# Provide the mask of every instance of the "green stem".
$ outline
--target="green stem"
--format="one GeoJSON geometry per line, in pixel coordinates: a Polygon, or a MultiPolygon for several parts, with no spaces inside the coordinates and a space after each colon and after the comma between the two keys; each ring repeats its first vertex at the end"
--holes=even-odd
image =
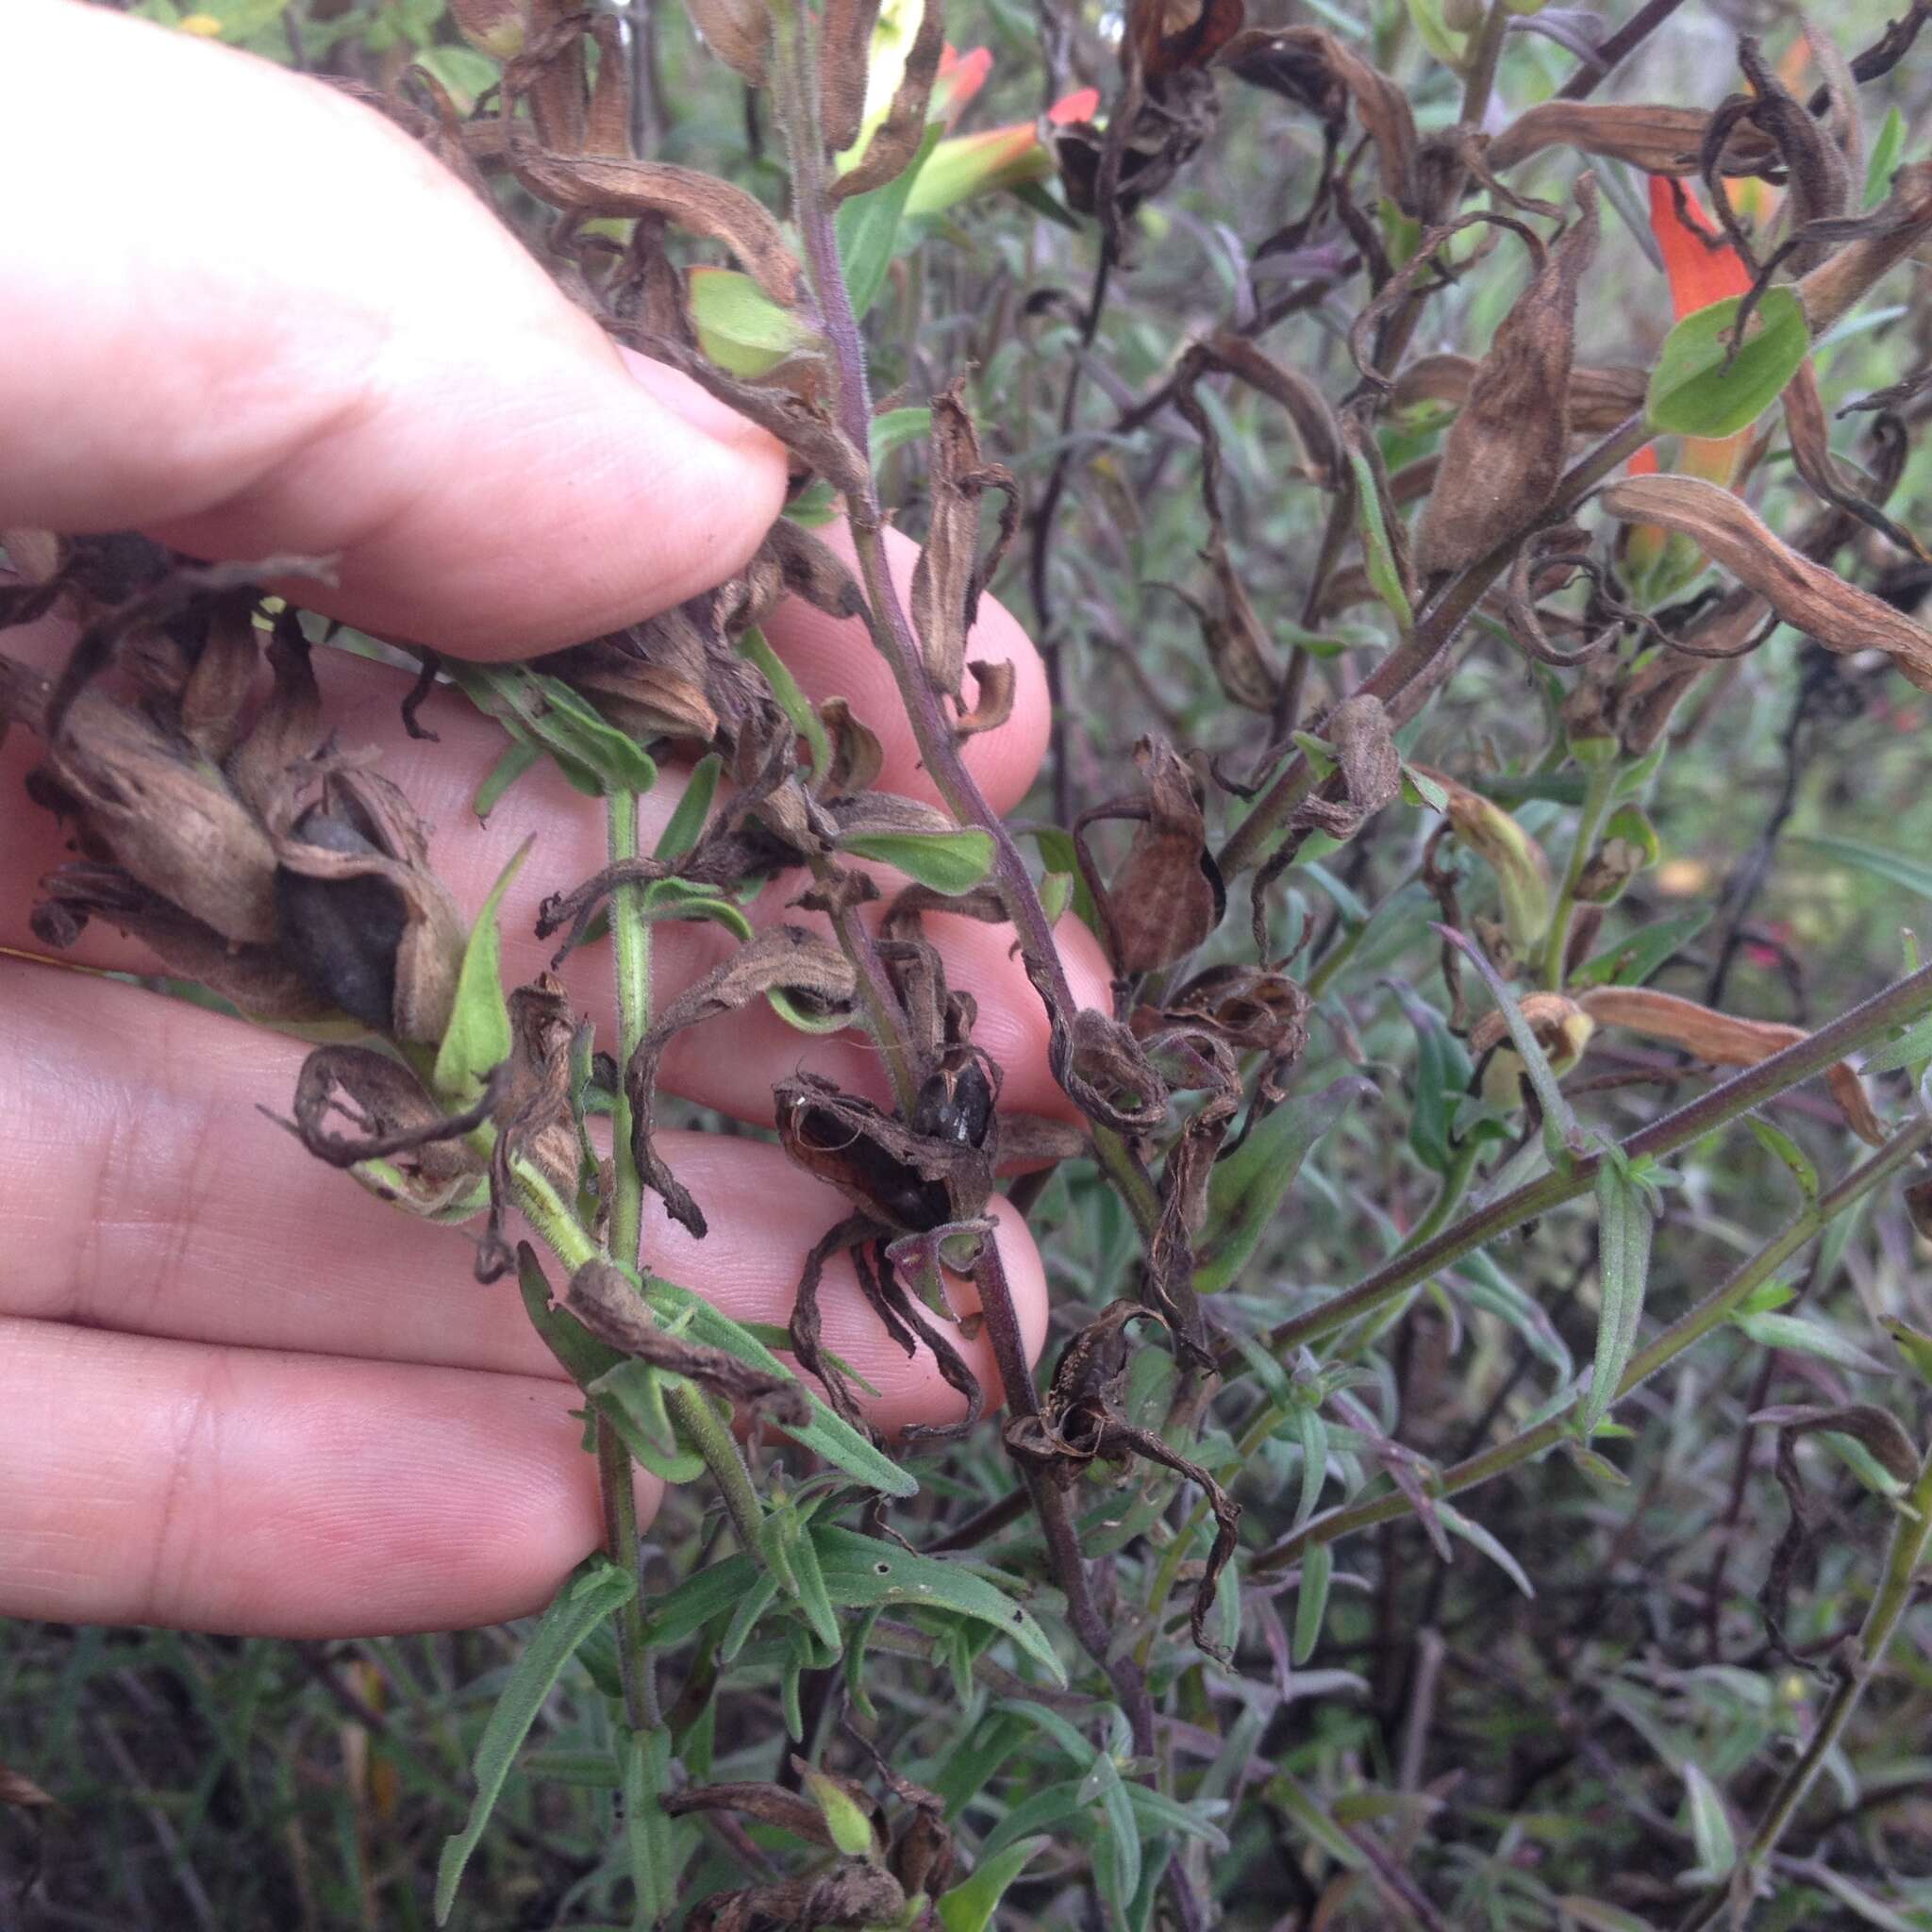
{"type": "MultiPolygon", "coordinates": [[[[1932,1120],[1920,1120],[1905,1127],[1868,1161],[1844,1177],[1740,1268],[1724,1286],[1688,1311],[1630,1359],[1614,1398],[1619,1403],[1682,1354],[1724,1324],[1757,1289],[1770,1280],[1842,1212],[1906,1167],[1932,1139],[1932,1120]]],[[[1319,1517],[1253,1559],[1249,1572],[1256,1575],[1288,1567],[1311,1544],[1324,1543],[1409,1513],[1411,1505],[1397,1491],[1319,1517]]],[[[1571,1428],[1565,1415],[1557,1415],[1444,1471],[1433,1492],[1445,1497],[1479,1486],[1553,1448],[1571,1428]]]]}
{"type": "Polygon", "coordinates": [[[1586,793],[1580,810],[1573,847],[1547,932],[1541,973],[1543,984],[1552,990],[1561,990],[1569,938],[1579,886],[1611,801],[1621,771],[1614,757],[1590,767],[1586,793]]]}
{"type": "MultiPolygon", "coordinates": [[[[1664,1158],[1705,1135],[1932,1008],[1932,965],[1906,976],[1801,1041],[1769,1058],[1637,1132],[1622,1144],[1627,1158],[1664,1158]]],[[[1424,1242],[1392,1257],[1355,1286],[1270,1331],[1264,1344],[1278,1357],[1324,1340],[1478,1247],[1593,1188],[1600,1155],[1588,1155],[1492,1201],[1424,1242]]],[[[1242,1357],[1229,1350],[1225,1366],[1238,1369],[1242,1357]]]]}
{"type": "MultiPolygon", "coordinates": [[[[620,1068],[625,1068],[651,1023],[651,924],[644,914],[641,886],[620,886],[611,896],[609,910],[616,970],[620,1068]]],[[[613,1110],[614,1191],[609,1241],[614,1257],[628,1269],[641,1267],[642,1181],[631,1154],[632,1111],[625,1083],[620,1079],[613,1110]]],[[[617,792],[608,798],[608,857],[613,864],[639,858],[637,796],[629,792],[617,792]]]]}

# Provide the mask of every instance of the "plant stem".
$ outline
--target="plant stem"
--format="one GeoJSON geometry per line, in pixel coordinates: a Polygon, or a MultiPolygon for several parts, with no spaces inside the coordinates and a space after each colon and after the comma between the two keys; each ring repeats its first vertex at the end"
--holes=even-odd
{"type": "MultiPolygon", "coordinates": [[[[625,1067],[651,1023],[651,924],[644,915],[641,887],[619,886],[610,897],[609,915],[614,951],[619,1033],[618,1066],[625,1067]]],[[[631,1155],[632,1111],[625,1085],[620,1080],[613,1108],[614,1194],[610,1227],[610,1248],[622,1265],[635,1270],[641,1266],[642,1181],[631,1155]]],[[[613,865],[639,857],[636,794],[619,791],[608,798],[608,854],[613,865]]]]}
{"type": "Polygon", "coordinates": [[[1591,766],[1572,850],[1546,936],[1541,970],[1542,984],[1554,991],[1561,990],[1570,930],[1576,902],[1576,892],[1614,792],[1621,769],[1614,757],[1591,766]]]}
{"type": "MultiPolygon", "coordinates": [[[[613,1424],[600,1412],[595,1417],[594,1435],[607,1551],[615,1564],[639,1581],[640,1589],[617,1612],[617,1646],[626,1719],[634,1732],[657,1724],[655,1673],[649,1652],[641,1593],[640,1541],[632,1457],[613,1424]]],[[[649,1026],[651,1011],[651,930],[639,887],[623,886],[612,894],[609,910],[615,967],[619,1030],[618,1066],[624,1067],[649,1026]]],[[[626,1269],[641,1270],[642,1182],[631,1153],[631,1107],[624,1082],[619,1081],[613,1113],[613,1193],[609,1240],[614,1256],[626,1269]]],[[[613,864],[638,857],[638,799],[631,791],[616,791],[608,798],[608,850],[613,864]]]]}
{"type": "Polygon", "coordinates": [[[1714,1922],[1733,1896],[1754,1897],[1757,1879],[1827,1759],[1837,1748],[1863,1693],[1877,1672],[1913,1594],[1914,1582],[1932,1536],[1932,1451],[1928,1453],[1913,1484],[1894,1504],[1896,1515],[1881,1581],[1857,1635],[1840,1659],[1839,1679],[1802,1755],[1781,1779],[1733,1873],[1712,1888],[1682,1922],[1680,1932],[1695,1932],[1714,1922]]]}
{"type": "MultiPolygon", "coordinates": [[[[1844,1177],[1740,1268],[1725,1284],[1679,1318],[1629,1360],[1614,1399],[1621,1402],[1673,1360],[1724,1324],[1738,1307],[1851,1206],[1906,1167],[1932,1139],[1932,1120],[1920,1120],[1905,1127],[1868,1161],[1844,1177]]],[[[1252,1560],[1251,1575],[1287,1568],[1311,1544],[1325,1543],[1409,1513],[1410,1504],[1397,1491],[1320,1516],[1252,1560]]],[[[1447,1496],[1479,1486],[1554,1447],[1571,1430],[1565,1412],[1443,1471],[1433,1493],[1447,1496]]]]}
{"type": "MultiPolygon", "coordinates": [[[[1627,1158],[1659,1158],[1674,1153],[1740,1115],[1932,1008],[1932,967],[1925,967],[1895,983],[1813,1034],[1645,1126],[1622,1143],[1627,1158]]],[[[1474,1249],[1550,1209],[1591,1191],[1601,1156],[1589,1154],[1491,1202],[1407,1253],[1399,1254],[1352,1288],[1271,1330],[1264,1343],[1277,1357],[1323,1340],[1474,1249]]],[[[1230,1352],[1223,1367],[1237,1370],[1241,1357],[1230,1352]]]]}

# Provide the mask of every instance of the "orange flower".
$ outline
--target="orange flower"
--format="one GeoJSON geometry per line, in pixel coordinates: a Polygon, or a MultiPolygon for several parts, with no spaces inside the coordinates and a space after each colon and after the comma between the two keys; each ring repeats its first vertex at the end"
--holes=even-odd
{"type": "Polygon", "coordinates": [[[1662,256],[1676,321],[1722,300],[1747,293],[1753,281],[1748,268],[1693,192],[1665,175],[1649,176],[1651,223],[1662,256]]]}
{"type": "MultiPolygon", "coordinates": [[[[972,195],[1041,179],[1052,173],[1053,159],[1036,123],[1014,124],[941,142],[916,177],[907,204],[908,215],[937,213],[972,195]]],[[[1099,90],[1086,87],[1063,97],[1050,108],[1045,120],[1056,126],[1090,119],[1099,108],[1099,90]]]]}
{"type": "Polygon", "coordinates": [[[983,86],[994,61],[990,48],[978,47],[962,57],[949,44],[942,52],[928,108],[928,121],[941,121],[949,131],[966,107],[983,86]]]}

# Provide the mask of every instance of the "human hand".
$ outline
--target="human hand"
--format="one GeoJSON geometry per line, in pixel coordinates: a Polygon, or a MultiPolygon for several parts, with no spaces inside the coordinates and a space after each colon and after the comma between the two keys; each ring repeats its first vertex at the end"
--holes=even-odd
{"type": "MultiPolygon", "coordinates": [[[[0,527],[138,528],[202,558],[333,555],[339,582],[304,604],[457,656],[519,657],[636,621],[728,575],[748,558],[783,499],[779,449],[675,375],[612,348],[461,184],[359,105],[268,65],[63,0],[10,0],[0,22],[0,62],[16,80],[0,143],[15,193],[0,312],[0,527]]],[[[26,917],[39,878],[65,857],[56,822],[22,801],[38,745],[15,730],[0,760],[0,1613],[293,1635],[370,1634],[484,1623],[534,1609],[600,1535],[594,1473],[567,1412],[575,1401],[509,1292],[475,1284],[461,1237],[400,1215],[319,1165],[256,1110],[287,1104],[300,1043],[126,985],[40,963],[26,917]]],[[[503,905],[506,971],[518,982],[540,970],[536,902],[604,862],[602,816],[545,767],[524,777],[479,830],[467,803],[503,745],[498,727],[442,691],[423,711],[440,745],[404,737],[398,674],[323,651],[315,667],[343,745],[369,745],[436,830],[435,869],[470,910],[526,835],[539,843],[503,905]]],[[[711,1218],[702,1245],[646,1204],[652,1265],[745,1320],[784,1322],[806,1252],[844,1206],[764,1142],[667,1135],[665,1152],[711,1218]]],[[[666,1058],[666,1086],[751,1121],[769,1122],[772,1081],[804,1063],[864,1092],[880,1087],[862,1040],[802,1040],[759,1008],[686,1036],[666,1058]]],[[[1006,1069],[1005,1106],[1064,1113],[1045,1063],[1045,1020],[1002,930],[944,917],[929,924],[952,979],[979,997],[978,1037],[1006,1069]]],[[[768,635],[811,695],[845,695],[884,742],[886,788],[930,796],[887,671],[858,625],[788,607],[768,635]]],[[[902,1356],[835,1262],[825,1280],[825,1341],[883,1391],[871,1413],[887,1429],[959,1412],[930,1355],[902,1356]]],[[[968,745],[968,762],[996,808],[1018,802],[1041,758],[1048,712],[1041,664],[1014,622],[988,601],[972,655],[1016,664],[1013,718],[968,745]]],[[[1033,1350],[1045,1332],[1044,1276],[1023,1224],[997,1203],[1006,1265],[1033,1350]]],[[[658,927],[658,997],[668,998],[720,957],[708,928],[658,927]]],[[[0,633],[0,652],[56,668],[73,633],[55,622],[0,633]]],[[[65,963],[142,971],[141,950],[95,924],[65,963]]],[[[1083,927],[1069,926],[1064,950],[1077,993],[1102,1004],[1106,972],[1083,927]]],[[[563,974],[579,1006],[608,1003],[608,961],[584,953],[563,974]]],[[[642,806],[646,840],[669,818],[679,786],[670,773],[642,806]]],[[[998,1386],[984,1341],[961,1346],[983,1383],[998,1386]]]]}

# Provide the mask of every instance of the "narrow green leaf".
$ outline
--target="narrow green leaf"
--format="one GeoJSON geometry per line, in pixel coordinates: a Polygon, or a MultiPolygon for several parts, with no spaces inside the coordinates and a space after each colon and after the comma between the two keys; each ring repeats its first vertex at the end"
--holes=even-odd
{"type": "Polygon", "coordinates": [[[722,756],[710,752],[692,768],[686,780],[684,791],[657,844],[655,857],[667,864],[675,862],[694,848],[702,835],[717,790],[723,767],[722,756]]]}
{"type": "Polygon", "coordinates": [[[1659,430],[1709,439],[1724,438],[1745,430],[1777,398],[1810,351],[1810,338],[1802,304],[1789,286],[1770,288],[1757,305],[1741,348],[1729,363],[1729,335],[1744,298],[1732,296],[1691,312],[1670,331],[1650,379],[1647,399],[1648,420],[1659,430]]]}
{"type": "Polygon", "coordinates": [[[1795,848],[1808,849],[1859,868],[1879,878],[1923,897],[1932,898],[1932,863],[1859,841],[1834,836],[1814,835],[1791,839],[1788,842],[1795,848]]]}
{"type": "Polygon", "coordinates": [[[1303,1552],[1292,1637],[1291,1660],[1297,1668],[1307,1663],[1314,1652],[1321,1635],[1333,1572],[1333,1548],[1325,1543],[1311,1544],[1303,1552]]]}
{"type": "Polygon", "coordinates": [[[1316,1094],[1291,1097],[1253,1128],[1234,1154],[1216,1163],[1209,1177],[1208,1215],[1199,1251],[1204,1257],[1193,1274],[1196,1291],[1209,1294],[1226,1288],[1248,1262],[1310,1149],[1338,1123],[1350,1104],[1373,1091],[1369,1081],[1347,1074],[1316,1094]]]}
{"type": "Polygon", "coordinates": [[[777,705],[808,745],[814,778],[822,778],[832,768],[831,743],[821,716],[797,683],[790,670],[776,655],[759,629],[752,626],[739,638],[735,648],[762,673],[777,705]]]}
{"type": "Polygon", "coordinates": [[[1707,906],[1643,927],[1593,956],[1569,975],[1568,984],[1573,990],[1606,984],[1641,985],[1701,932],[1712,916],[1713,908],[1707,906]]]}
{"type": "Polygon", "coordinates": [[[1350,461],[1355,479],[1358,525],[1369,583],[1394,616],[1405,634],[1413,626],[1413,609],[1407,595],[1390,541],[1373,471],[1363,455],[1351,450],[1350,461]]]}
{"type": "Polygon", "coordinates": [[[436,1924],[446,1924],[464,1868],[483,1834],[520,1746],[561,1673],[585,1639],[636,1593],[637,1581],[600,1555],[590,1557],[570,1575],[524,1648],[484,1727],[474,1764],[477,1791],[463,1829],[445,1840],[439,1865],[435,1897],[436,1924]]]}
{"type": "Polygon", "coordinates": [[[1457,947],[1475,966],[1502,1013],[1513,1045],[1521,1058],[1542,1113],[1544,1140],[1553,1165],[1559,1164],[1565,1154],[1575,1155],[1583,1151],[1583,1140],[1567,1099],[1563,1095],[1543,1051],[1514,995],[1481,948],[1458,930],[1438,923],[1432,926],[1439,936],[1457,947]]]}
{"type": "MultiPolygon", "coordinates": [[[[782,1424],[787,1434],[862,1483],[890,1495],[908,1497],[919,1493],[919,1478],[886,1455],[808,1390],[812,1420],[804,1425],[782,1424]]],[[[691,1340],[719,1348],[763,1372],[796,1379],[790,1369],[745,1328],[704,1298],[678,1284],[653,1275],[646,1288],[647,1300],[668,1320],[687,1317],[691,1340]]]]}
{"type": "Polygon", "coordinates": [[[897,244],[902,217],[916,178],[944,132],[942,125],[930,128],[908,167],[889,183],[854,196],[841,205],[836,215],[837,241],[855,318],[862,320],[885,285],[897,244]]]}
{"type": "Polygon", "coordinates": [[[587,1390],[603,1416],[612,1424],[634,1458],[666,1483],[691,1483],[703,1474],[707,1466],[702,1456],[682,1443],[665,1407],[662,1373],[637,1358],[625,1358],[596,1379],[587,1390]]]}
{"type": "Polygon", "coordinates": [[[487,822],[490,814],[517,779],[541,760],[542,754],[534,745],[512,739],[507,745],[473,797],[471,808],[479,821],[487,822]]]}
{"type": "Polygon", "coordinates": [[[1874,208],[1885,199],[1890,191],[1890,178],[1898,164],[1907,133],[1907,125],[1900,108],[1894,104],[1889,110],[1871,149],[1863,194],[1863,207],[1867,209],[1874,208]]]}
{"type": "Polygon", "coordinates": [[[1735,1839],[1723,1799],[1707,1775],[1694,1760],[1685,1760],[1683,1771],[1690,1829],[1700,1871],[1715,1879],[1723,1879],[1736,1863],[1735,1839]]]}
{"type": "Polygon", "coordinates": [[[1900,1037],[1876,1046],[1863,1062],[1862,1072],[1873,1074],[1913,1067],[1924,1061],[1932,1060],[1932,1014],[1918,1022],[1900,1037]]]}
{"type": "Polygon", "coordinates": [[[1436,1514],[1446,1528],[1471,1544],[1501,1568],[1526,1598],[1534,1598],[1536,1592],[1528,1576],[1520,1563],[1488,1528],[1439,1498],[1435,1503],[1436,1514]]]}
{"type": "Polygon", "coordinates": [[[986,1624],[1013,1641],[1043,1668],[1058,1686],[1066,1682],[1063,1667],[1044,1631],[1026,1610],[980,1575],[959,1564],[917,1555],[898,1546],[837,1526],[813,1524],[810,1532],[830,1600],[844,1607],[867,1608],[889,1604],[949,1612],[986,1624]]]}
{"type": "Polygon", "coordinates": [[[1773,1122],[1755,1112],[1745,1116],[1745,1123],[1758,1141],[1792,1174],[1807,1203],[1816,1201],[1821,1184],[1816,1168],[1792,1137],[1773,1122]]]}
{"type": "Polygon", "coordinates": [[[1003,1895],[1035,1857],[1053,1842],[1049,1837],[1041,1836],[1021,1840],[991,1857],[982,1858],[969,1878],[941,1894],[935,1904],[944,1932],[988,1932],[1003,1895]]]}
{"type": "Polygon", "coordinates": [[[956,897],[971,891],[990,874],[994,846],[991,833],[980,828],[962,828],[952,831],[922,833],[881,833],[841,837],[838,848],[853,856],[890,865],[932,890],[956,897]]]}
{"type": "Polygon", "coordinates": [[[882,411],[872,419],[869,434],[870,454],[875,466],[899,448],[912,442],[924,441],[931,432],[931,408],[926,406],[899,408],[882,411]]]}
{"type": "Polygon", "coordinates": [[[1891,1373],[1886,1365],[1831,1327],[1803,1316],[1757,1310],[1734,1317],[1735,1325],[1759,1345],[1811,1355],[1862,1374],[1883,1375],[1891,1373]]]}
{"type": "Polygon", "coordinates": [[[1654,1221],[1648,1198],[1618,1149],[1606,1149],[1596,1177],[1599,1227],[1600,1309],[1591,1384],[1578,1425],[1587,1441],[1610,1408],[1635,1347],[1645,1297],[1654,1221]]]}
{"type": "Polygon", "coordinates": [[[501,940],[497,915],[506,890],[535,843],[535,833],[525,840],[502,871],[482,906],[465,945],[451,1018],[439,1047],[432,1077],[437,1093],[447,1100],[469,1102],[481,1092],[489,1073],[510,1056],[512,1042],[508,1007],[502,984],[501,940]]]}

